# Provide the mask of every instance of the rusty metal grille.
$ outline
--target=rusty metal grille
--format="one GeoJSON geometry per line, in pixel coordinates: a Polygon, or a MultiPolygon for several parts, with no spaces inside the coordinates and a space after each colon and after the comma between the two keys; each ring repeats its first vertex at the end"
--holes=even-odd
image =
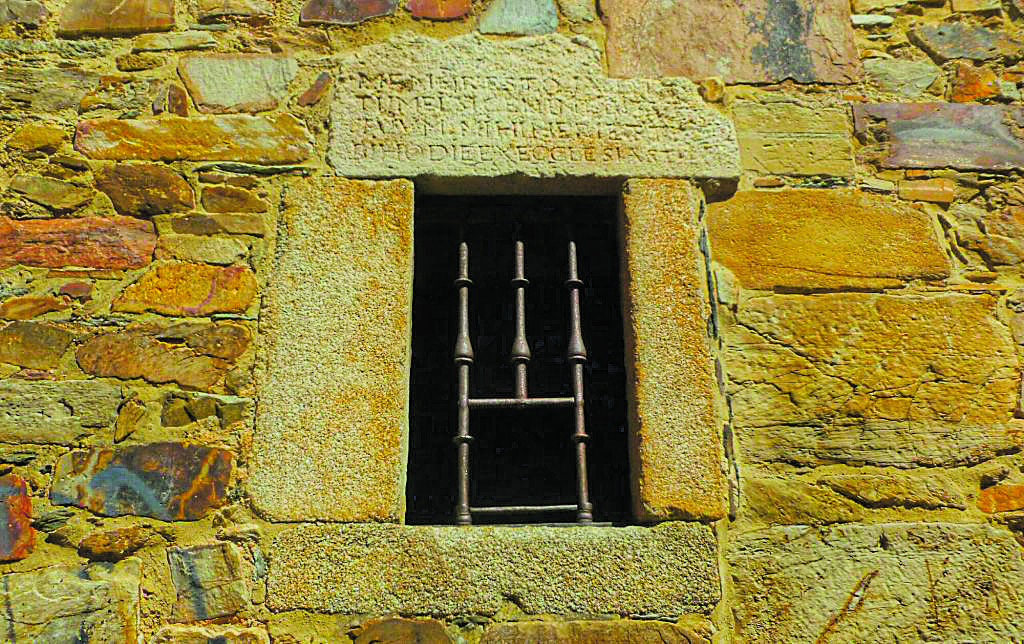
{"type": "Polygon", "coordinates": [[[569,339],[566,356],[573,393],[573,397],[530,397],[528,393],[528,365],[531,359],[531,352],[526,333],[526,294],[529,283],[525,273],[526,248],[523,240],[517,238],[514,242],[514,260],[511,283],[514,291],[515,309],[515,336],[510,348],[509,359],[515,371],[515,396],[510,398],[470,398],[469,382],[474,356],[469,326],[469,295],[472,284],[469,274],[469,244],[464,240],[460,242],[458,254],[458,275],[454,283],[458,296],[458,334],[453,354],[458,379],[457,432],[454,439],[458,461],[458,498],[455,510],[456,525],[470,525],[474,514],[506,515],[526,513],[554,513],[575,512],[577,524],[593,524],[593,508],[588,490],[586,448],[588,437],[585,430],[583,366],[588,358],[581,331],[580,292],[583,282],[579,279],[576,243],[570,226],[568,233],[566,260],[566,285],[569,302],[569,339]],[[469,451],[471,410],[483,408],[500,408],[525,413],[540,407],[568,407],[572,409],[577,503],[573,505],[470,506],[469,501],[469,451]]]}
{"type": "Polygon", "coordinates": [[[629,486],[625,419],[623,347],[614,223],[615,201],[596,198],[418,198],[417,209],[409,466],[407,489],[408,523],[505,524],[608,524],[629,522],[629,486]]]}

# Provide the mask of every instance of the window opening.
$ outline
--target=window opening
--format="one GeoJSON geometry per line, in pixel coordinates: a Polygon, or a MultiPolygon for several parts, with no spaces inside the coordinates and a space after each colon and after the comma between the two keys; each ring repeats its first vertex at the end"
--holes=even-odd
{"type": "Polygon", "coordinates": [[[627,522],[630,513],[624,394],[625,389],[614,198],[428,197],[417,199],[410,446],[407,492],[407,523],[498,523],[627,522]]]}

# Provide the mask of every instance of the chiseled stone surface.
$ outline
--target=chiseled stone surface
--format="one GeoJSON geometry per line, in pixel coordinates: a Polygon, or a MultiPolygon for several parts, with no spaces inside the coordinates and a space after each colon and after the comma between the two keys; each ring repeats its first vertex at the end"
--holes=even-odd
{"type": "Polygon", "coordinates": [[[254,118],[246,115],[233,115],[187,118],[175,117],[156,119],[102,119],[81,121],[76,128],[75,149],[92,159],[173,161],[180,160],[203,161],[237,161],[266,165],[275,165],[299,163],[309,158],[313,151],[309,134],[301,123],[290,114],[254,118]]]}
{"type": "Polygon", "coordinates": [[[287,94],[288,86],[298,72],[298,64],[295,59],[287,56],[247,54],[211,54],[182,57],[178,63],[178,70],[199,111],[207,113],[258,112],[274,109],[287,94]]]}
{"type": "Polygon", "coordinates": [[[892,474],[867,473],[861,474],[840,474],[823,477],[820,482],[839,494],[866,507],[877,508],[895,507],[936,509],[946,507],[966,509],[966,502],[962,493],[952,482],[945,480],[941,471],[935,474],[912,475],[908,473],[892,474]]]}
{"type": "Polygon", "coordinates": [[[735,320],[725,320],[726,370],[730,376],[736,430],[746,460],[812,465],[839,462],[903,467],[975,463],[1020,447],[1020,421],[1011,420],[1019,383],[1018,361],[1009,331],[996,317],[995,297],[961,294],[891,295],[864,293],[838,293],[812,296],[782,294],[740,301],[735,320]]]}
{"type": "Polygon", "coordinates": [[[209,625],[203,626],[186,626],[170,625],[161,628],[154,637],[151,644],[270,644],[268,633],[263,628],[209,625]]]}
{"type": "Polygon", "coordinates": [[[176,262],[159,264],[149,270],[136,282],[126,288],[112,304],[113,311],[141,313],[149,311],[166,315],[198,317],[219,313],[242,313],[255,298],[257,286],[255,276],[247,266],[220,267],[182,262],[176,262]]]}
{"type": "Polygon", "coordinates": [[[855,174],[855,168],[847,107],[820,105],[793,99],[766,102],[734,101],[732,111],[737,131],[742,167],[748,171],[761,174],[788,175],[827,175],[848,177],[855,174]]]}
{"type": "Polygon", "coordinates": [[[525,35],[541,35],[555,32],[558,26],[558,13],[554,0],[493,0],[479,20],[478,29],[481,33],[492,34],[525,35]]]}
{"type": "Polygon", "coordinates": [[[58,28],[58,34],[64,36],[104,36],[127,35],[155,31],[166,31],[175,27],[174,0],[73,0],[64,7],[58,28]]]}
{"type": "Polygon", "coordinates": [[[216,40],[210,32],[198,30],[172,33],[146,34],[138,37],[132,42],[132,52],[172,51],[191,50],[212,48],[216,46],[216,40]]]}
{"type": "Polygon", "coordinates": [[[95,376],[128,379],[142,378],[153,383],[175,382],[185,387],[203,390],[208,390],[221,380],[231,365],[220,358],[197,354],[193,349],[159,341],[153,332],[135,331],[98,335],[85,342],[76,352],[78,364],[85,372],[95,376]]]}
{"type": "Polygon", "coordinates": [[[53,443],[72,446],[80,439],[112,425],[116,419],[121,397],[120,389],[110,384],[96,381],[34,381],[2,380],[0,384],[0,441],[14,443],[53,443]]]}
{"type": "Polygon", "coordinates": [[[5,610],[0,611],[0,629],[9,643],[101,642],[105,644],[135,644],[138,640],[138,612],[140,592],[140,560],[131,558],[117,564],[92,564],[84,566],[51,566],[28,572],[11,573],[0,577],[0,599],[5,610]]]}
{"type": "Polygon", "coordinates": [[[168,442],[70,452],[61,457],[56,466],[49,500],[55,505],[71,505],[81,507],[104,516],[141,515],[168,521],[191,521],[200,519],[226,502],[228,486],[233,468],[233,454],[224,449],[168,442]]]}
{"type": "Polygon", "coordinates": [[[247,245],[240,240],[231,238],[221,237],[171,234],[173,235],[161,235],[156,250],[156,259],[177,259],[182,261],[220,265],[229,265],[239,261],[245,257],[248,251],[247,245]]]}
{"type": "Polygon", "coordinates": [[[120,163],[95,171],[96,187],[108,195],[116,211],[123,215],[146,217],[158,214],[191,210],[195,205],[195,198],[191,186],[180,175],[164,165],[141,163],[120,163]]]}
{"type": "Polygon", "coordinates": [[[9,474],[0,477],[0,561],[14,561],[24,559],[32,553],[35,541],[35,531],[31,524],[32,520],[32,505],[26,481],[17,475],[9,474]]]}
{"type": "Polygon", "coordinates": [[[21,264],[27,266],[55,268],[66,266],[109,269],[140,268],[151,261],[157,238],[152,223],[133,218],[116,216],[108,218],[84,218],[22,221],[0,218],[0,267],[21,264]]]}
{"type": "Polygon", "coordinates": [[[716,75],[729,82],[773,82],[792,79],[798,82],[846,83],[856,80],[860,69],[847,0],[720,0],[712,1],[670,0],[656,4],[645,3],[640,0],[606,0],[600,5],[609,30],[606,46],[610,74],[621,77],[651,77],[682,76],[696,80],[716,75]]]}
{"type": "Polygon", "coordinates": [[[652,528],[552,527],[437,527],[378,524],[304,524],[284,530],[269,547],[268,607],[275,612],[295,609],[335,613],[427,615],[495,614],[511,596],[527,614],[603,614],[676,616],[691,613],[708,614],[720,599],[717,544],[710,528],[698,523],[668,522],[652,528]]]}
{"type": "Polygon", "coordinates": [[[407,181],[366,182],[325,177],[292,184],[285,194],[276,265],[267,288],[261,322],[266,328],[266,365],[258,380],[259,403],[249,486],[254,505],[265,515],[280,520],[400,521],[403,517],[408,426],[408,387],[411,325],[413,184],[407,181]]]}
{"type": "Polygon", "coordinates": [[[828,190],[749,191],[737,193],[728,200],[709,204],[707,222],[711,255],[715,262],[727,268],[742,286],[749,289],[803,291],[897,287],[909,280],[947,278],[950,273],[949,263],[928,215],[896,199],[844,189],[828,190]]]}
{"type": "Polygon", "coordinates": [[[390,15],[395,12],[399,4],[398,0],[308,0],[300,14],[300,24],[305,25],[317,24],[338,25],[355,25],[371,18],[390,15]]]}
{"type": "Polygon", "coordinates": [[[952,59],[988,60],[1004,56],[1019,56],[1024,47],[1024,43],[1010,38],[1002,33],[983,27],[958,23],[935,25],[924,25],[908,32],[909,39],[936,60],[942,62],[952,59]]]}
{"type": "Polygon", "coordinates": [[[711,644],[712,630],[710,624],[697,625],[624,620],[597,620],[589,621],[549,622],[517,622],[492,624],[486,627],[480,644],[632,644],[642,642],[669,644],[711,644]]]}
{"type": "Polygon", "coordinates": [[[33,369],[53,369],[57,367],[61,357],[69,346],[73,338],[72,334],[59,327],[43,323],[24,321],[16,321],[0,327],[0,361],[33,369]]]}
{"type": "Polygon", "coordinates": [[[167,558],[177,598],[172,610],[173,621],[188,622],[230,616],[250,604],[250,596],[238,547],[230,543],[218,543],[168,549],[167,558]]]}
{"type": "Polygon", "coordinates": [[[736,138],[729,120],[703,103],[692,83],[682,78],[658,81],[608,79],[601,68],[600,53],[589,40],[553,34],[542,38],[495,41],[473,34],[440,41],[420,36],[403,36],[359,49],[338,59],[328,160],[338,175],[356,177],[499,177],[518,173],[531,178],[653,176],[734,178],[739,174],[736,138]]]}
{"type": "MultiPolygon", "coordinates": [[[[30,110],[34,113],[46,113],[78,108],[81,101],[89,92],[95,90],[100,75],[73,67],[63,68],[52,68],[46,62],[16,64],[6,59],[4,66],[0,67],[0,106],[11,111],[30,110]]],[[[10,46],[12,53],[49,53],[42,47],[27,47],[28,42],[10,46]]],[[[12,41],[0,41],[0,55],[9,55],[4,45],[12,41]]],[[[69,54],[73,56],[76,52],[72,50],[69,54]]]]}
{"type": "Polygon", "coordinates": [[[733,613],[739,641],[770,644],[781,642],[852,642],[875,641],[1011,642],[1024,638],[1024,599],[1018,588],[1024,569],[1021,549],[1010,532],[987,525],[926,523],[922,524],[848,525],[828,529],[798,526],[772,528],[739,535],[726,552],[738,596],[733,613]]]}
{"type": "Polygon", "coordinates": [[[699,251],[701,191],[687,182],[675,180],[629,180],[623,195],[624,271],[630,276],[625,288],[626,345],[634,350],[627,364],[631,411],[631,456],[635,518],[642,521],[681,518],[717,519],[723,515],[724,482],[721,471],[720,424],[715,404],[718,395],[707,333],[708,300],[703,257],[699,251]]]}
{"type": "Polygon", "coordinates": [[[1008,170],[1024,165],[1024,144],[1019,133],[1024,120],[1024,111],[1019,108],[960,104],[928,103],[924,104],[854,104],[853,108],[856,134],[862,138],[879,140],[883,167],[898,168],[939,168],[950,167],[959,169],[1008,170]]]}

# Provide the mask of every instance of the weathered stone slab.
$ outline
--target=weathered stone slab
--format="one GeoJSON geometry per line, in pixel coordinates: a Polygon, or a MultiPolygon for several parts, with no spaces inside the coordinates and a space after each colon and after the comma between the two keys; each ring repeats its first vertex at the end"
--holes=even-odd
{"type": "Polygon", "coordinates": [[[739,142],[743,169],[762,174],[789,175],[828,175],[848,177],[856,173],[851,142],[848,110],[844,107],[811,104],[794,98],[786,100],[772,100],[768,102],[736,101],[732,109],[739,142]]]}
{"type": "Polygon", "coordinates": [[[428,176],[437,178],[490,177],[519,174],[534,178],[568,176],[603,178],[631,176],[712,177],[733,178],[739,174],[735,134],[728,120],[702,102],[693,84],[684,79],[658,81],[606,79],[598,52],[585,40],[574,41],[558,34],[530,40],[490,41],[474,34],[441,41],[411,35],[363,48],[339,59],[328,159],[338,175],[354,177],[428,176]]]}
{"type": "Polygon", "coordinates": [[[177,259],[181,261],[219,265],[228,265],[238,262],[248,254],[248,247],[244,242],[232,238],[190,235],[161,235],[156,250],[156,259],[177,259]]]}
{"type": "Polygon", "coordinates": [[[19,128],[6,142],[6,147],[17,152],[40,152],[50,154],[55,153],[65,139],[66,134],[63,128],[50,125],[34,123],[27,123],[19,128]]]}
{"type": "Polygon", "coordinates": [[[182,211],[192,209],[195,205],[194,193],[188,183],[178,174],[166,166],[155,164],[117,164],[96,171],[96,187],[108,195],[112,202],[116,211],[123,215],[146,217],[158,214],[182,211]]]}
{"type": "Polygon", "coordinates": [[[62,36],[101,36],[130,35],[154,31],[166,31],[174,28],[174,0],[73,0],[63,9],[57,33],[62,36]]]}
{"type": "Polygon", "coordinates": [[[877,508],[897,507],[934,509],[946,507],[966,509],[964,496],[951,481],[944,480],[941,473],[933,476],[925,475],[919,476],[879,474],[841,474],[824,477],[820,481],[839,494],[866,507],[877,508]]]}
{"type": "Polygon", "coordinates": [[[50,312],[65,310],[71,306],[70,301],[65,298],[50,296],[24,296],[20,297],[10,297],[0,301],[0,319],[9,320],[28,320],[50,312]]]}
{"type": "Polygon", "coordinates": [[[174,621],[184,622],[218,618],[235,614],[250,603],[250,594],[244,575],[241,558],[237,546],[229,543],[212,544],[168,549],[167,558],[177,598],[172,610],[174,621]]]}
{"type": "Polygon", "coordinates": [[[181,160],[204,161],[237,161],[267,165],[293,164],[305,161],[313,153],[309,135],[301,122],[289,115],[258,117],[228,115],[211,117],[145,119],[139,120],[102,119],[81,121],[76,129],[75,149],[92,159],[170,161],[181,160]]]}
{"type": "Polygon", "coordinates": [[[15,321],[0,328],[0,361],[33,369],[56,369],[61,357],[71,343],[73,335],[58,327],[41,323],[22,321],[15,321]]]}
{"type": "Polygon", "coordinates": [[[1000,485],[981,490],[978,496],[977,507],[982,511],[988,513],[1015,511],[1024,509],[1024,485],[1000,485]]]}
{"type": "Polygon", "coordinates": [[[265,212],[269,210],[267,202],[259,198],[251,192],[240,188],[229,186],[212,186],[203,189],[202,198],[203,207],[210,213],[250,213],[265,212]]]}
{"type": "Polygon", "coordinates": [[[335,613],[426,615],[495,614],[511,596],[526,614],[602,614],[675,616],[690,613],[709,614],[720,598],[717,546],[711,529],[699,523],[668,522],[652,528],[450,527],[404,526],[385,524],[300,525],[283,531],[271,545],[267,605],[274,612],[296,609],[335,613]]]}
{"type": "Polygon", "coordinates": [[[14,23],[35,27],[42,25],[50,14],[42,3],[31,0],[3,0],[0,4],[0,25],[14,23]]]}
{"type": "MultiPolygon", "coordinates": [[[[323,97],[332,85],[333,77],[329,72],[321,72],[310,87],[298,97],[297,102],[299,106],[307,107],[318,103],[323,97]]],[[[433,4],[437,4],[432,0],[425,0],[433,4]]]]}
{"type": "Polygon", "coordinates": [[[911,99],[919,99],[923,97],[927,89],[937,81],[942,73],[941,68],[929,61],[910,61],[891,59],[875,58],[864,61],[864,71],[869,81],[881,91],[898,95],[911,99]]]}
{"type": "Polygon", "coordinates": [[[398,0],[308,0],[300,14],[300,24],[305,25],[317,24],[340,25],[355,25],[371,18],[393,14],[399,5],[398,0]]]}
{"type": "Polygon", "coordinates": [[[944,62],[951,59],[987,60],[999,57],[1019,55],[1024,47],[1024,43],[1010,38],[1004,34],[987,28],[958,22],[933,26],[924,25],[908,32],[909,39],[938,62],[944,62]]]}
{"type": "Polygon", "coordinates": [[[813,296],[778,295],[741,301],[735,320],[725,322],[726,369],[732,383],[732,408],[745,459],[753,461],[816,465],[838,462],[904,467],[975,463],[1020,447],[1021,433],[1009,415],[1016,402],[1019,375],[1013,342],[1005,326],[996,319],[994,297],[970,295],[901,296],[860,293],[844,293],[813,296]]]}
{"type": "Polygon", "coordinates": [[[155,635],[151,644],[271,644],[266,630],[259,628],[214,625],[206,626],[172,626],[162,627],[155,635]]]}
{"type": "Polygon", "coordinates": [[[266,227],[260,215],[238,213],[240,214],[220,214],[216,215],[194,214],[174,218],[170,220],[171,229],[176,233],[198,235],[214,235],[222,233],[255,235],[262,237],[265,233],[266,227]]]}
{"type": "Polygon", "coordinates": [[[857,104],[853,105],[856,134],[868,139],[877,132],[879,141],[883,141],[883,166],[893,168],[941,168],[1007,170],[1024,166],[1024,143],[1018,133],[1024,122],[1024,109],[998,106],[935,104],[857,104]]]}
{"type": "Polygon", "coordinates": [[[270,0],[197,0],[197,16],[200,23],[216,22],[228,17],[239,18],[245,18],[255,20],[266,20],[274,16],[274,8],[270,0]]]}
{"type": "Polygon", "coordinates": [[[179,60],[178,70],[199,111],[209,113],[257,112],[271,110],[287,95],[289,85],[297,73],[298,65],[294,58],[274,55],[212,54],[208,55],[183,57],[179,60]]]}
{"type": "Polygon", "coordinates": [[[406,9],[415,17],[441,21],[459,19],[469,14],[472,9],[471,0],[409,0],[406,5],[406,9]]]}
{"type": "Polygon", "coordinates": [[[404,642],[416,642],[420,644],[454,644],[454,640],[447,634],[443,622],[431,619],[417,619],[387,618],[362,624],[355,630],[355,644],[386,644],[404,642]]]}
{"type": "Polygon", "coordinates": [[[93,73],[74,68],[61,69],[49,68],[49,64],[41,64],[37,67],[21,66],[5,60],[5,65],[0,68],[0,105],[10,110],[29,110],[37,113],[56,112],[68,109],[77,109],[83,97],[96,87],[99,76],[93,73]]]}
{"type": "Polygon", "coordinates": [[[175,51],[204,49],[216,47],[216,40],[210,32],[195,30],[173,33],[146,34],[138,37],[132,42],[132,52],[175,51]]]}
{"type": "Polygon", "coordinates": [[[147,272],[136,282],[127,287],[112,304],[113,311],[141,313],[151,312],[174,316],[202,317],[216,313],[243,313],[255,296],[257,286],[255,276],[247,266],[220,267],[182,262],[159,264],[147,272]]]}
{"type": "Polygon", "coordinates": [[[793,526],[746,533],[738,536],[727,554],[738,595],[734,610],[737,640],[751,643],[806,642],[852,642],[877,641],[1011,642],[1024,638],[1024,604],[1018,583],[1024,572],[1021,549],[1010,532],[985,525],[927,524],[889,524],[885,525],[845,525],[829,529],[793,526]]]}
{"type": "Polygon", "coordinates": [[[119,561],[132,554],[144,546],[154,535],[153,529],[136,524],[120,528],[94,530],[88,534],[79,542],[77,550],[79,555],[94,561],[119,561]]]}
{"type": "Polygon", "coordinates": [[[793,190],[778,192],[756,191],[739,192],[728,200],[708,205],[708,232],[712,258],[729,270],[742,287],[761,290],[808,291],[839,289],[877,289],[895,287],[910,280],[947,278],[950,273],[949,263],[928,215],[898,200],[850,190],[793,190]]]}
{"type": "Polygon", "coordinates": [[[135,558],[114,565],[94,564],[86,566],[53,566],[29,572],[13,573],[0,577],[0,597],[5,610],[0,611],[0,629],[10,643],[28,642],[39,643],[92,642],[108,644],[135,644],[139,637],[137,629],[140,588],[140,562],[135,558]]]}
{"type": "Polygon", "coordinates": [[[34,549],[35,531],[32,525],[32,505],[26,481],[14,474],[8,474],[0,477],[0,561],[16,561],[28,557],[34,549]]]}
{"type": "Polygon", "coordinates": [[[107,383],[92,381],[34,381],[0,380],[0,441],[12,443],[54,443],[73,446],[78,440],[114,424],[121,397],[120,389],[107,383]]]}
{"type": "Polygon", "coordinates": [[[21,221],[0,218],[0,267],[16,265],[56,268],[66,266],[112,269],[138,268],[150,263],[157,239],[151,223],[133,218],[116,216],[109,218],[87,218],[21,221]]]}
{"type": "Polygon", "coordinates": [[[86,188],[55,179],[36,175],[19,174],[12,179],[10,185],[10,190],[23,196],[33,202],[57,211],[68,211],[78,209],[91,201],[95,193],[92,189],[86,188]]]}
{"type": "Polygon", "coordinates": [[[226,502],[227,490],[233,467],[233,456],[228,450],[180,443],[152,443],[125,447],[74,451],[61,457],[57,464],[49,500],[55,505],[71,505],[81,507],[103,516],[142,515],[167,521],[198,520],[226,502]]]}
{"type": "Polygon", "coordinates": [[[669,644],[711,644],[712,629],[709,624],[703,628],[660,622],[647,622],[624,620],[544,622],[519,622],[492,624],[487,627],[481,640],[481,644],[632,644],[642,642],[669,644]]]}
{"type": "Polygon", "coordinates": [[[630,277],[625,287],[626,345],[632,347],[632,359],[627,359],[627,382],[631,391],[631,455],[635,519],[643,521],[682,518],[714,519],[723,516],[724,483],[721,471],[720,423],[715,406],[717,392],[707,333],[707,289],[703,259],[699,250],[701,191],[687,182],[668,180],[629,180],[623,195],[625,271],[630,277]]]}
{"type": "Polygon", "coordinates": [[[208,390],[221,380],[231,365],[224,360],[204,355],[198,355],[192,349],[165,343],[158,340],[153,333],[129,331],[95,336],[80,347],[76,354],[79,366],[87,373],[101,377],[128,379],[142,378],[153,383],[175,382],[184,387],[208,390]]]}
{"type": "Polygon", "coordinates": [[[278,520],[401,520],[404,510],[411,324],[413,186],[409,181],[364,182],[333,178],[310,178],[287,189],[275,268],[267,288],[261,318],[268,325],[266,367],[259,380],[259,401],[250,483],[252,499],[261,512],[278,520]],[[324,306],[324,293],[330,293],[331,306],[324,306]],[[309,275],[317,275],[316,286],[308,284],[309,275]]]}
{"type": "Polygon", "coordinates": [[[478,29],[481,33],[516,35],[541,35],[556,32],[558,25],[558,14],[554,0],[493,0],[479,20],[478,29]]]}
{"type": "Polygon", "coordinates": [[[112,42],[101,40],[78,41],[58,40],[17,39],[0,39],[0,54],[20,59],[24,62],[41,62],[47,59],[51,54],[59,59],[68,60],[90,60],[104,57],[110,55],[113,47],[112,42]]]}
{"type": "Polygon", "coordinates": [[[602,14],[608,25],[607,54],[610,74],[621,77],[651,77],[682,76],[696,80],[716,75],[730,82],[775,82],[790,78],[798,82],[820,82],[839,83],[855,81],[860,71],[850,16],[850,3],[846,0],[727,0],[694,2],[687,0],[672,0],[654,5],[636,0],[607,0],[601,3],[602,14]]]}

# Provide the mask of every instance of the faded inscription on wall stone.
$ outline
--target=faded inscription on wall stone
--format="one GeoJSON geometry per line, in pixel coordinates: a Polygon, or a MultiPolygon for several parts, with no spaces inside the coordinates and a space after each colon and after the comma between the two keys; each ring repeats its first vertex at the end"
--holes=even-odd
{"type": "Polygon", "coordinates": [[[600,53],[590,41],[558,35],[496,43],[474,34],[442,41],[412,35],[368,47],[339,60],[328,159],[338,174],[352,177],[435,176],[442,177],[522,175],[531,177],[580,176],[646,176],[729,179],[738,175],[738,149],[732,123],[702,102],[692,83],[684,79],[608,79],[600,66],[600,53]]]}

